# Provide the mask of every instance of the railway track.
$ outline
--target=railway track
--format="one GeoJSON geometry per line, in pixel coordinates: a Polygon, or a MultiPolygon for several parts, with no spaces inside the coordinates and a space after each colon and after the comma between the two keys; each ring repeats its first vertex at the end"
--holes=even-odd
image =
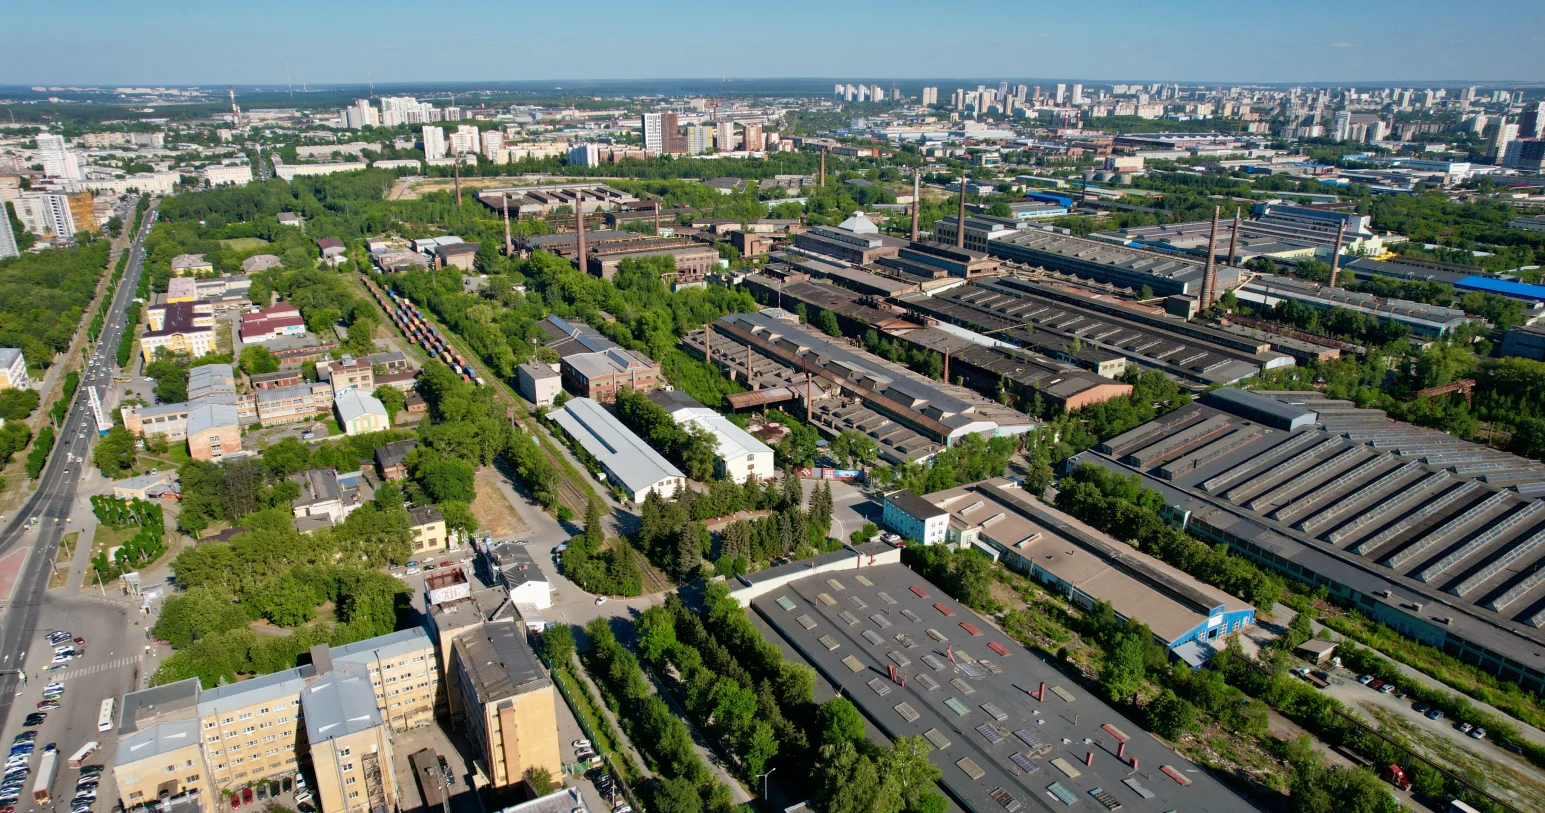
{"type": "MultiPolygon", "coordinates": [[[[385,323],[394,326],[409,350],[426,363],[437,363],[449,366],[466,380],[492,387],[497,401],[505,406],[524,422],[534,423],[534,418],[508,383],[497,376],[480,359],[460,346],[458,337],[453,331],[438,324],[431,314],[414,309],[420,327],[432,328],[438,344],[426,340],[422,332],[418,338],[404,328],[404,323],[412,325],[389,310],[387,294],[363,273],[357,279],[374,306],[385,318],[385,323]],[[447,350],[452,354],[448,362],[442,354],[447,350]]],[[[558,496],[560,504],[566,506],[579,518],[584,515],[589,495],[595,493],[586,482],[583,488],[574,483],[576,477],[583,481],[584,475],[577,472],[545,433],[533,431],[532,436],[537,438],[545,456],[555,467],[559,474],[558,496]]]]}

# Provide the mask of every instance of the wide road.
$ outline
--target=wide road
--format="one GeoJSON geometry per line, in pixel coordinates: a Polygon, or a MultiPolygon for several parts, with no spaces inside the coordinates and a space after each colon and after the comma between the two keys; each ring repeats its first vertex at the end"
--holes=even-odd
{"type": "MultiPolygon", "coordinates": [[[[18,550],[28,550],[14,591],[0,611],[0,682],[0,730],[9,730],[13,702],[18,694],[20,671],[27,668],[29,651],[46,647],[37,626],[57,544],[69,526],[66,521],[75,500],[77,482],[84,464],[79,458],[90,456],[90,444],[98,427],[87,398],[87,387],[95,387],[104,398],[111,388],[117,349],[123,332],[127,305],[134,297],[143,268],[143,243],[156,217],[157,204],[152,203],[132,244],[124,276],[115,292],[103,332],[94,346],[56,444],[40,476],[36,492],[0,533],[0,559],[18,550]],[[28,522],[37,517],[37,525],[28,528],[28,522]],[[67,456],[72,452],[77,459],[71,463],[67,456]]],[[[133,642],[88,641],[88,653],[93,644],[104,656],[109,648],[136,650],[133,642]]],[[[36,671],[47,663],[46,651],[40,651],[30,661],[36,671]]],[[[36,683],[29,687],[34,693],[42,687],[36,683]]]]}

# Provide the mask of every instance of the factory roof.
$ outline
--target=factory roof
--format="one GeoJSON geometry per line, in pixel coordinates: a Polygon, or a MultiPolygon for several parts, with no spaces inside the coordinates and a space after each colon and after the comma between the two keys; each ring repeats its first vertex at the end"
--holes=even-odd
{"type": "Polygon", "coordinates": [[[715,455],[726,461],[741,458],[751,454],[771,454],[773,450],[744,430],[732,423],[719,413],[705,407],[669,409],[674,420],[684,427],[694,426],[704,429],[714,436],[717,444],[715,455]]]}
{"type": "Polygon", "coordinates": [[[1000,632],[997,627],[900,564],[885,564],[820,574],[773,587],[751,602],[752,608],[829,682],[841,689],[887,737],[922,735],[933,745],[928,755],[951,797],[972,813],[1000,813],[1005,809],[1042,809],[1048,793],[1070,804],[1086,795],[1141,810],[1236,811],[1250,806],[1230,789],[1159,742],[1141,734],[1141,728],[1000,632]],[[1136,758],[1144,772],[1134,775],[1129,763],[1114,758],[1112,736],[1126,744],[1125,756],[1136,758]],[[1095,737],[1108,743],[1103,749],[1084,744],[1095,737]],[[1042,700],[1030,694],[1046,686],[1042,700]],[[1095,752],[1092,764],[1084,764],[1089,751],[1095,752]]]}
{"type": "Polygon", "coordinates": [[[1036,229],[1025,229],[997,238],[992,242],[1008,244],[1022,248],[1169,279],[1183,280],[1200,279],[1204,269],[1199,263],[1159,253],[1124,247],[1106,242],[1082,238],[1036,229]]]}
{"type": "Polygon", "coordinates": [[[1456,287],[1492,293],[1513,298],[1545,302],[1545,285],[1530,284],[1514,281],[1473,275],[1462,278],[1456,283],[1456,287]]]}
{"type": "Polygon", "coordinates": [[[614,347],[600,352],[572,354],[564,357],[564,362],[588,380],[610,375],[624,374],[637,370],[648,370],[655,366],[655,362],[643,353],[618,347],[614,347]]]}
{"type": "Polygon", "coordinates": [[[642,492],[666,478],[683,478],[683,474],[597,402],[588,398],[575,398],[550,414],[551,418],[579,443],[631,492],[642,492]]]}
{"type": "Polygon", "coordinates": [[[562,357],[580,353],[600,352],[620,346],[586,324],[552,315],[538,323],[551,340],[546,344],[562,357]]]}

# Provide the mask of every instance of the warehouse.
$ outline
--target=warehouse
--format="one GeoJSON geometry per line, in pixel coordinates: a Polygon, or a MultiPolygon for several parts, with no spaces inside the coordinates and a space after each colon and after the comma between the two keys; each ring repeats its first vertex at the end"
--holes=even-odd
{"type": "Polygon", "coordinates": [[[1391,321],[1407,327],[1413,336],[1422,339],[1436,339],[1466,323],[1484,324],[1480,318],[1467,316],[1462,310],[1359,293],[1270,274],[1262,274],[1234,292],[1239,300],[1270,308],[1284,302],[1292,302],[1321,311],[1337,308],[1363,314],[1383,322],[1391,321]]]}
{"type": "Polygon", "coordinates": [[[922,736],[933,746],[928,757],[942,773],[939,785],[958,806],[971,813],[1058,809],[1087,798],[1107,809],[1232,812],[1251,806],[1210,775],[1188,762],[1057,670],[1001,634],[995,626],[898,563],[882,543],[871,543],[743,577],[735,594],[772,627],[776,634],[864,713],[886,737],[922,736]]]}
{"type": "Polygon", "coordinates": [[[596,401],[582,397],[569,400],[563,407],[549,414],[550,418],[598,464],[607,480],[622,489],[630,500],[640,503],[651,490],[663,498],[669,498],[686,485],[685,475],[629,429],[596,401]]]}
{"type": "Polygon", "coordinates": [[[1455,284],[1460,293],[1469,292],[1490,293],[1526,302],[1532,307],[1545,302],[1545,286],[1514,281],[1472,275],[1464,277],[1455,284]]]}
{"type": "Polygon", "coordinates": [[[1088,462],[1125,474],[1141,474],[1145,485],[1165,498],[1164,517],[1205,540],[1229,545],[1264,565],[1319,586],[1395,629],[1535,692],[1545,689],[1545,528],[1545,465],[1467,442],[1443,433],[1388,420],[1383,414],[1315,393],[1263,392],[1205,398],[1068,459],[1068,467],[1088,462]]]}
{"type": "MultiPolygon", "coordinates": [[[[1204,272],[1203,263],[1155,252],[1115,245],[1108,242],[1075,237],[1051,230],[1027,229],[988,242],[988,252],[999,258],[1072,275],[1137,291],[1146,286],[1159,296],[1182,294],[1201,296],[1204,272]]],[[[1239,270],[1220,264],[1216,267],[1218,292],[1235,288],[1239,283],[1239,270]]]]}
{"type": "Polygon", "coordinates": [[[942,542],[975,546],[1012,569],[1025,574],[1086,610],[1101,602],[1110,603],[1120,621],[1134,619],[1148,626],[1156,640],[1177,658],[1196,668],[1222,648],[1222,638],[1254,624],[1254,608],[1245,602],[1200,581],[1121,542],[1030,496],[1008,479],[998,478],[913,498],[912,504],[886,502],[885,517],[907,513],[902,506],[915,506],[930,514],[942,511],[948,516],[942,542]]]}

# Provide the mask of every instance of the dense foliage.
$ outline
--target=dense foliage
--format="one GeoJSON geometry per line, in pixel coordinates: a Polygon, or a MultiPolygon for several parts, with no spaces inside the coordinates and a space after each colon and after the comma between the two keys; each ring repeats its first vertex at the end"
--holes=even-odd
{"type": "Polygon", "coordinates": [[[0,260],[0,347],[20,347],[30,367],[48,367],[56,354],[66,351],[75,333],[85,321],[86,310],[94,299],[98,283],[107,269],[110,247],[108,240],[95,240],[82,245],[0,260]]]}

